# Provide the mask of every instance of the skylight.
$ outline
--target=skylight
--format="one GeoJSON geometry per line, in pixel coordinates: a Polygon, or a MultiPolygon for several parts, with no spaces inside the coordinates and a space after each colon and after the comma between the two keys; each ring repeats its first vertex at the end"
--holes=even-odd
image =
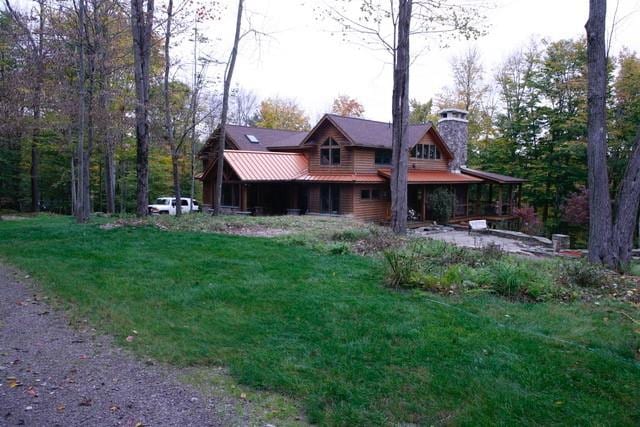
{"type": "Polygon", "coordinates": [[[250,134],[245,134],[246,137],[250,142],[255,144],[259,143],[259,139],[255,136],[250,134]]]}

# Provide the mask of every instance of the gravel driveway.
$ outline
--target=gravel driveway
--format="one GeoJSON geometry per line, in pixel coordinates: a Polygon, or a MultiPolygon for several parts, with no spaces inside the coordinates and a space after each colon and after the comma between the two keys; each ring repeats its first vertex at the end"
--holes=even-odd
{"type": "Polygon", "coordinates": [[[64,315],[50,307],[25,275],[0,264],[0,425],[55,426],[186,426],[241,425],[249,423],[235,412],[239,404],[234,398],[224,399],[206,397],[177,379],[177,370],[141,361],[114,345],[108,337],[98,335],[89,327],[71,328],[64,315]]]}

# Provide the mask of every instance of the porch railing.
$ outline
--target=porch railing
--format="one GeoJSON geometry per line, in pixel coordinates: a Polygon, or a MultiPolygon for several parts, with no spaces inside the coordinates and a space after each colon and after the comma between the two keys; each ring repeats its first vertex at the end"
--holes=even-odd
{"type": "Polygon", "coordinates": [[[501,204],[484,202],[482,203],[470,202],[472,203],[460,203],[455,205],[454,213],[454,217],[474,216],[491,215],[503,216],[505,215],[513,215],[513,206],[508,203],[503,203],[501,204]]]}

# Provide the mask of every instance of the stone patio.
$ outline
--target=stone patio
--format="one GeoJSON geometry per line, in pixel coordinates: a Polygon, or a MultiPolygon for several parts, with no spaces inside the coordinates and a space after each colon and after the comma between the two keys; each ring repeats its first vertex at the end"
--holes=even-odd
{"type": "Polygon", "coordinates": [[[449,229],[441,231],[423,231],[419,229],[414,232],[417,234],[431,239],[440,240],[457,246],[480,249],[492,243],[498,245],[505,251],[511,253],[529,256],[547,256],[551,255],[548,247],[544,245],[494,235],[485,233],[473,233],[469,234],[468,231],[464,231],[449,229]]]}

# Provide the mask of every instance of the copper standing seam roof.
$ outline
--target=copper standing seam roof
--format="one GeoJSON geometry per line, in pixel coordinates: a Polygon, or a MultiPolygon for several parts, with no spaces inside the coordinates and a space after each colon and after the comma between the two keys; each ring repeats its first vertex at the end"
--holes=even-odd
{"type": "MultiPolygon", "coordinates": [[[[408,184],[448,184],[479,183],[484,182],[482,179],[460,173],[447,172],[443,171],[423,171],[409,170],[407,180],[408,184]]],[[[391,173],[390,169],[380,169],[377,173],[386,178],[390,178],[391,173]]]]}
{"type": "Polygon", "coordinates": [[[338,175],[313,175],[307,174],[297,178],[297,181],[318,182],[341,183],[365,183],[369,184],[374,183],[383,183],[387,181],[384,178],[378,175],[372,174],[360,174],[338,175]]]}
{"type": "Polygon", "coordinates": [[[307,159],[304,154],[279,152],[257,151],[226,150],[224,153],[224,158],[227,163],[242,181],[289,181],[294,180],[298,177],[307,173],[307,159]]]}
{"type": "MultiPolygon", "coordinates": [[[[241,181],[256,182],[282,182],[286,181],[317,182],[352,183],[384,183],[390,176],[390,169],[380,169],[377,174],[351,174],[331,175],[309,174],[307,167],[307,157],[301,153],[296,153],[257,151],[226,150],[224,154],[225,161],[236,174],[241,181]]],[[[409,170],[408,175],[408,184],[443,184],[474,183],[483,182],[482,179],[465,174],[439,171],[421,171],[409,170]]]]}

